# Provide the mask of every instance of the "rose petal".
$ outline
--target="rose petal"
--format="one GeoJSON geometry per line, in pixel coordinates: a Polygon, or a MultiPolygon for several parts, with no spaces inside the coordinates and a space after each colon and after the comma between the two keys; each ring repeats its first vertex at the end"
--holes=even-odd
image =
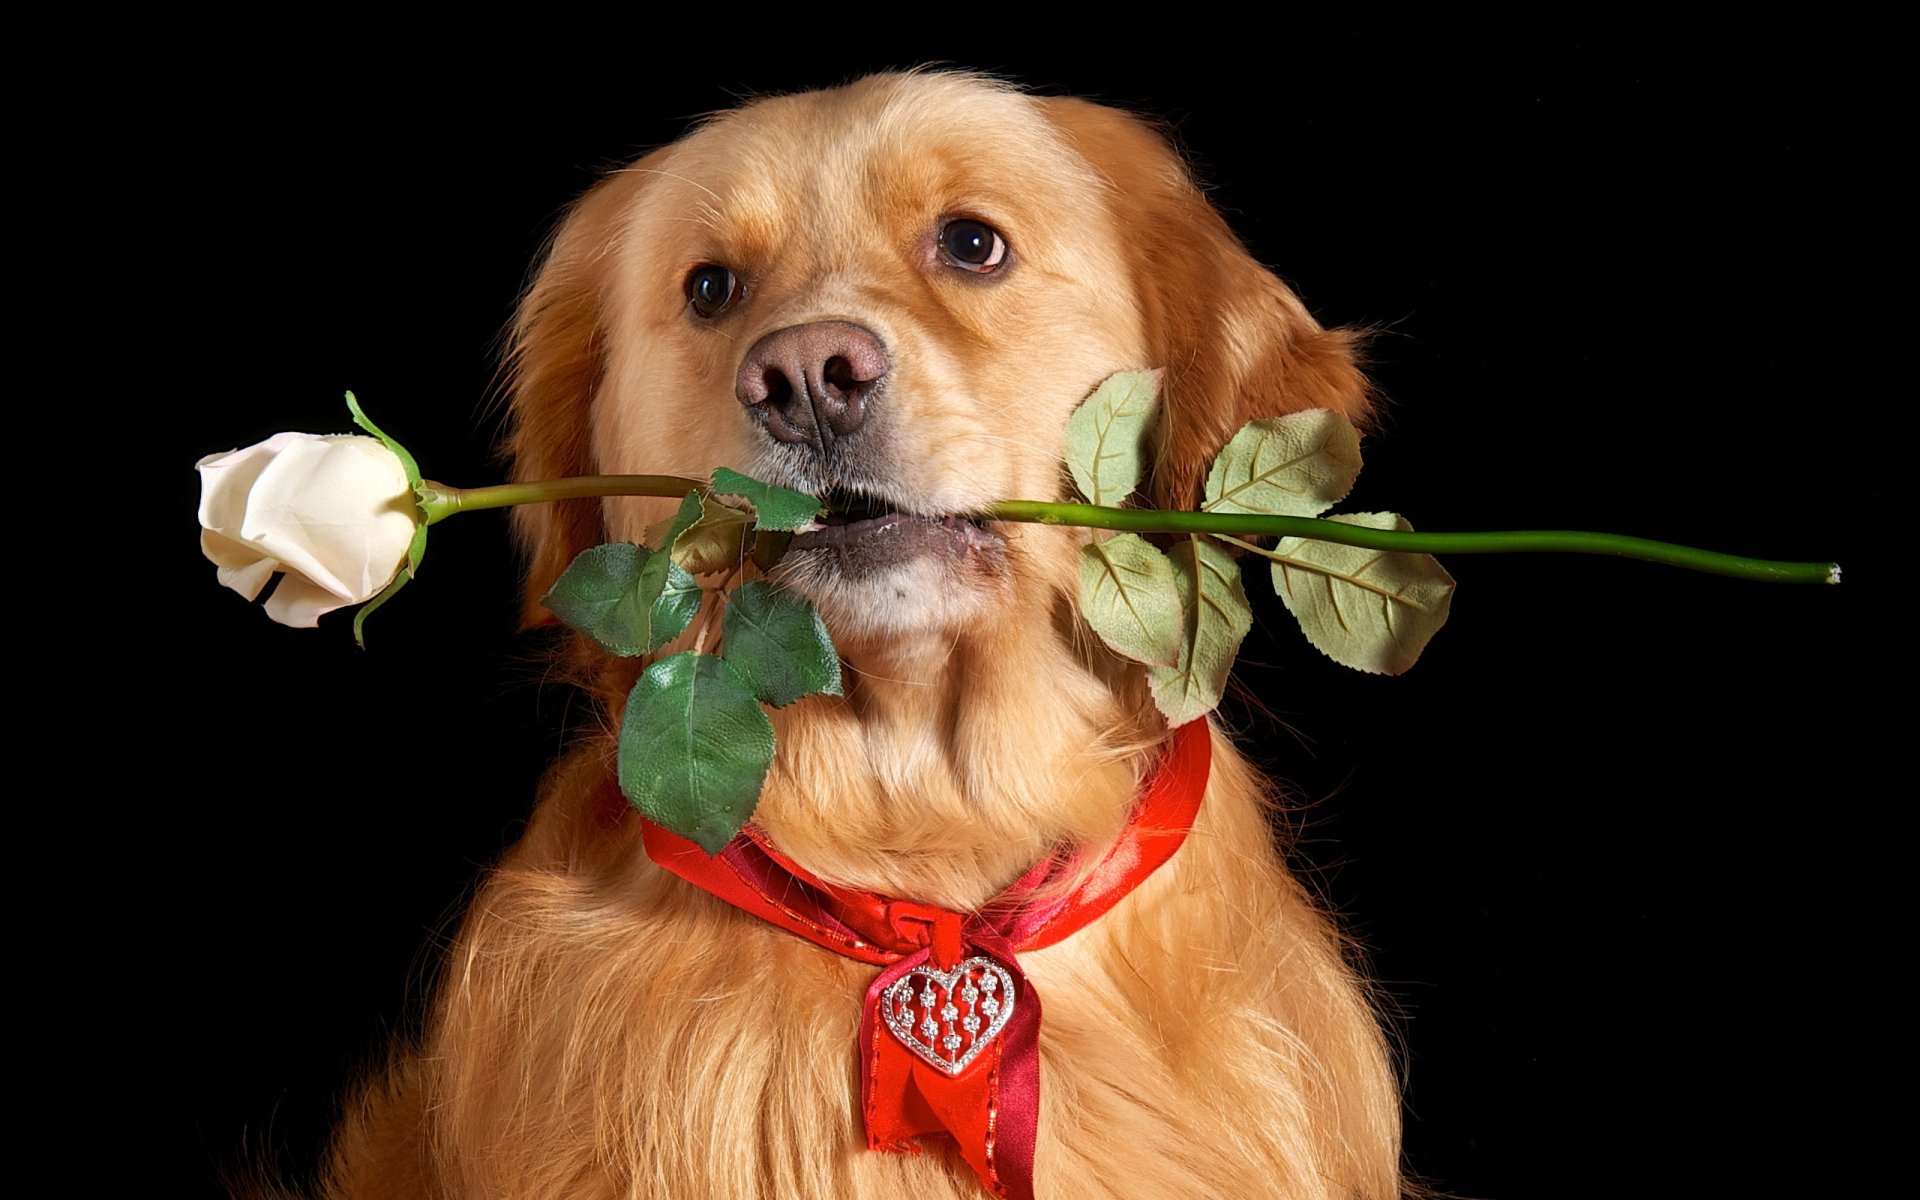
{"type": "Polygon", "coordinates": [[[224,453],[205,456],[195,464],[201,477],[202,493],[198,516],[201,528],[219,531],[232,538],[238,538],[245,518],[249,492],[262,472],[289,443],[301,440],[320,441],[320,435],[289,432],[277,434],[255,445],[224,453]]]}
{"type": "Polygon", "coordinates": [[[319,617],[350,603],[296,574],[288,573],[282,577],[278,585],[265,602],[264,608],[270,618],[281,624],[301,628],[313,628],[317,626],[319,617]]]}
{"type": "Polygon", "coordinates": [[[377,594],[402,566],[415,529],[417,509],[400,460],[375,439],[341,436],[287,443],[259,475],[250,492],[241,538],[338,598],[339,604],[362,602],[377,594]]]}
{"type": "Polygon", "coordinates": [[[278,566],[275,560],[265,557],[251,547],[212,530],[202,530],[201,547],[207,558],[217,566],[217,577],[220,583],[238,592],[247,600],[254,600],[278,566]]]}
{"type": "Polygon", "coordinates": [[[217,566],[231,568],[244,567],[265,557],[257,549],[222,533],[211,530],[201,530],[201,547],[204,555],[217,566]]]}

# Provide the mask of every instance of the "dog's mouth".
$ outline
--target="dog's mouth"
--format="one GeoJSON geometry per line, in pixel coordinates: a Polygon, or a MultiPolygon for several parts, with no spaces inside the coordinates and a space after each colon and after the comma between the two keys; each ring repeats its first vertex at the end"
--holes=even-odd
{"type": "Polygon", "coordinates": [[[927,514],[915,512],[879,494],[835,485],[820,496],[825,510],[814,526],[795,535],[788,552],[823,551],[842,572],[861,573],[929,555],[954,558],[983,553],[998,554],[1004,550],[1004,542],[984,519],[964,514],[927,514]]]}

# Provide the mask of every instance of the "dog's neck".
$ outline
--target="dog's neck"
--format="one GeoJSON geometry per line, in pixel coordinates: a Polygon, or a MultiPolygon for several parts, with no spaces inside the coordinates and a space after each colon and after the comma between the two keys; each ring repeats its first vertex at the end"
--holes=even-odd
{"type": "Polygon", "coordinates": [[[776,844],[810,871],[833,882],[956,909],[978,906],[1061,843],[1101,844],[1117,835],[1131,809],[1148,745],[1159,734],[1142,726],[1112,688],[1054,629],[1013,624],[987,632],[961,631],[846,645],[846,699],[815,698],[775,715],[781,747],[755,818],[776,844]]]}

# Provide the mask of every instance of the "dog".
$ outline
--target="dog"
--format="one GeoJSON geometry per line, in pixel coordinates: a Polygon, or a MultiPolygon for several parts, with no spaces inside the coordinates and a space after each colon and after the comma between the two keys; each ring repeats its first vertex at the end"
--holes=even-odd
{"type": "MultiPolygon", "coordinates": [[[[996,498],[1070,498],[1061,447],[1066,418],[1102,379],[1124,368],[1163,367],[1164,393],[1144,501],[1193,508],[1211,457],[1245,421],[1320,406],[1364,422],[1370,397],[1350,333],[1320,327],[1279,280],[1250,258],[1154,126],[1122,111],[961,73],[915,72],[753,102],[606,176],[565,215],[513,326],[510,451],[520,480],[609,472],[705,476],[719,465],[852,505],[869,515],[788,553],[773,573],[821,611],[844,661],[845,696],[814,696],[772,713],[780,746],[752,821],[763,842],[825,884],[970,914],[1062,847],[1098,850],[1120,839],[1170,740],[1139,667],[1105,651],[1076,615],[1077,555],[1089,532],[973,519],[996,498]]],[[[732,906],[658,865],[615,779],[611,733],[594,728],[551,770],[525,835],[483,882],[450,951],[421,1036],[351,1105],[330,1153],[329,1196],[974,1198],[999,1189],[942,1135],[879,1153],[862,1129],[862,1004],[876,971],[732,906]]],[[[1073,937],[1018,956],[1025,979],[1045,1002],[1031,1187],[1037,1197],[1384,1197],[1399,1194],[1399,1098],[1386,1040],[1348,944],[1285,867],[1268,819],[1272,790],[1216,729],[1200,731],[1212,754],[1202,805],[1179,852],[1073,937]]],[[[537,602],[578,552],[605,541],[642,541],[670,504],[618,497],[521,508],[529,623],[550,619],[537,602]]],[[[576,636],[559,655],[613,728],[642,662],[610,659],[576,636]]]]}

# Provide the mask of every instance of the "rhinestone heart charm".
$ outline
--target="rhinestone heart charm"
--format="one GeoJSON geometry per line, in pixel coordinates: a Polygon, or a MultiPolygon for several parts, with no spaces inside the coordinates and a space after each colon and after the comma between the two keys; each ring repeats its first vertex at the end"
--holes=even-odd
{"type": "Polygon", "coordinates": [[[1012,1015],[1016,998],[1013,978],[1007,970],[985,956],[971,956],[948,972],[941,972],[929,965],[917,966],[888,986],[880,998],[882,1020],[894,1037],[928,1063],[951,1077],[960,1073],[998,1036],[1012,1015]]]}

